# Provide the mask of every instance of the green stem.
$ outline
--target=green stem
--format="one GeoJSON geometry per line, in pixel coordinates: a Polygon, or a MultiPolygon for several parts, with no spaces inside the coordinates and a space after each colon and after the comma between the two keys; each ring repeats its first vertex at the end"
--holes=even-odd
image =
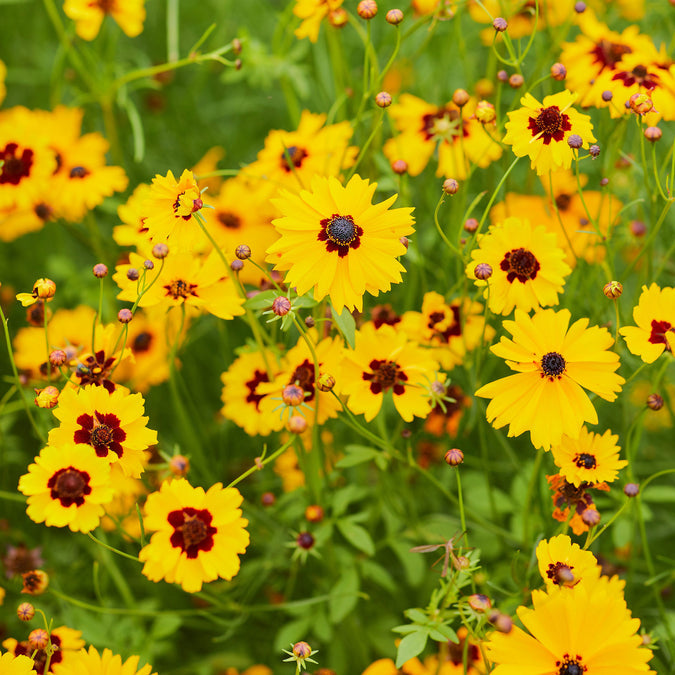
{"type": "Polygon", "coordinates": [[[488,216],[490,210],[497,196],[509,175],[521,157],[516,157],[503,175],[494,191],[493,192],[487,205],[486,206],[475,234],[477,237],[481,232],[484,224],[488,216]]]}
{"type": "Polygon", "coordinates": [[[252,474],[262,469],[264,466],[273,461],[289,448],[293,443],[296,437],[292,436],[288,441],[267,458],[263,457],[260,461],[239,476],[227,485],[227,489],[235,486],[252,474]]]}

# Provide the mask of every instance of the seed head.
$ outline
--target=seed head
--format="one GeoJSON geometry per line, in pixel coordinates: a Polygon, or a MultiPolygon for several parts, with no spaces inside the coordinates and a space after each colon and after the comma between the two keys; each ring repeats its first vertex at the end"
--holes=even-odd
{"type": "Polygon", "coordinates": [[[44,650],[48,646],[50,637],[48,632],[44,629],[35,629],[29,634],[28,639],[28,645],[31,650],[44,650]]]}
{"type": "Polygon", "coordinates": [[[382,108],[386,108],[390,106],[392,102],[392,97],[388,92],[382,91],[375,96],[375,101],[378,106],[382,108]]]}
{"type": "Polygon", "coordinates": [[[176,476],[181,477],[185,476],[189,472],[190,466],[190,462],[188,458],[180,454],[172,456],[169,462],[169,468],[172,474],[176,476]]]}
{"type": "Polygon", "coordinates": [[[108,269],[106,265],[102,263],[99,263],[93,266],[93,275],[97,278],[102,278],[106,277],[108,273],[108,269]]]}
{"type": "Polygon", "coordinates": [[[404,17],[403,12],[399,9],[392,9],[387,12],[386,17],[386,21],[392,25],[398,25],[402,22],[404,17]]]}
{"type": "Polygon", "coordinates": [[[617,281],[609,281],[603,288],[603,292],[606,297],[610,299],[616,299],[621,296],[623,291],[623,287],[621,283],[617,281]]]}
{"type": "Polygon", "coordinates": [[[496,118],[496,113],[494,105],[484,100],[482,100],[477,103],[474,115],[481,124],[486,124],[493,123],[496,118]]]}
{"type": "Polygon", "coordinates": [[[510,76],[508,81],[510,86],[514,89],[517,89],[524,85],[524,80],[523,76],[517,73],[515,73],[510,76]]]}
{"type": "Polygon", "coordinates": [[[240,260],[246,260],[251,257],[251,250],[249,246],[245,244],[240,244],[236,249],[235,253],[236,257],[240,260]]]}
{"type": "Polygon", "coordinates": [[[131,281],[136,281],[138,280],[140,275],[138,269],[134,268],[129,268],[126,274],[127,278],[131,281]]]}
{"type": "Polygon", "coordinates": [[[492,266],[487,263],[480,263],[475,266],[474,270],[474,274],[477,279],[485,281],[491,277],[493,271],[492,266]]]}
{"type": "Polygon", "coordinates": [[[56,387],[50,385],[42,389],[35,389],[36,396],[35,397],[34,402],[37,407],[45,409],[52,409],[57,405],[60,392],[56,387]]]}
{"type": "Polygon", "coordinates": [[[289,299],[285,296],[279,296],[274,299],[272,306],[272,310],[276,316],[282,317],[288,314],[291,309],[291,303],[289,299]]]}
{"type": "Polygon", "coordinates": [[[291,415],[288,421],[288,429],[291,433],[298,434],[302,434],[307,428],[307,422],[305,418],[301,415],[291,415]]]}
{"type": "Polygon", "coordinates": [[[322,392],[330,392],[334,387],[336,382],[334,377],[327,373],[322,373],[319,377],[317,384],[317,388],[322,392]]]}
{"type": "Polygon", "coordinates": [[[442,188],[444,193],[448,195],[452,195],[456,194],[459,189],[459,184],[457,180],[453,178],[449,178],[444,181],[442,188]]]}
{"type": "Polygon", "coordinates": [[[508,22],[502,17],[498,17],[493,20],[492,24],[496,32],[505,32],[508,26],[508,22]]]}
{"type": "Polygon", "coordinates": [[[315,540],[313,536],[310,532],[305,531],[298,534],[296,538],[296,543],[299,548],[306,550],[310,550],[315,545],[315,540]]]}
{"type": "Polygon", "coordinates": [[[152,255],[158,259],[162,259],[168,256],[169,252],[169,248],[167,244],[162,242],[154,245],[152,249],[152,255]]]}
{"type": "Polygon", "coordinates": [[[17,615],[20,620],[26,622],[30,621],[34,617],[35,613],[35,609],[31,603],[25,602],[19,605],[17,609],[17,615]]]}
{"type": "Polygon", "coordinates": [[[378,9],[377,3],[373,0],[361,0],[357,7],[357,12],[360,18],[365,20],[369,20],[373,18],[377,15],[378,9]]]}
{"type": "Polygon", "coordinates": [[[646,404],[648,408],[654,411],[658,411],[662,409],[664,405],[664,401],[662,397],[657,393],[651,393],[647,398],[646,404]]]}
{"type": "Polygon", "coordinates": [[[287,406],[294,407],[301,405],[304,400],[304,390],[296,384],[288,384],[282,391],[282,400],[287,406]]]}
{"type": "Polygon", "coordinates": [[[463,452],[460,449],[455,448],[448,450],[445,454],[445,460],[448,465],[453,466],[457,466],[463,462],[464,458],[463,452]]]}
{"type": "Polygon", "coordinates": [[[479,221],[475,218],[468,218],[464,223],[463,228],[466,232],[473,233],[478,229],[479,225],[479,221]]]}
{"type": "Polygon", "coordinates": [[[119,322],[123,324],[127,324],[131,321],[133,317],[133,313],[127,308],[122,308],[118,313],[117,317],[119,322]]]}
{"type": "Polygon", "coordinates": [[[624,494],[629,497],[636,497],[639,493],[639,485],[635,483],[629,483],[624,486],[624,494]]]}
{"type": "Polygon", "coordinates": [[[452,98],[454,104],[461,108],[469,102],[470,98],[468,92],[464,89],[455,89],[452,98]]]}
{"type": "Polygon", "coordinates": [[[317,523],[321,522],[324,517],[324,509],[319,505],[309,505],[305,510],[305,517],[308,522],[317,523]]]}
{"type": "Polygon", "coordinates": [[[561,63],[557,62],[552,65],[550,71],[551,77],[556,80],[561,81],[566,78],[567,72],[566,67],[561,63]]]}
{"type": "Polygon", "coordinates": [[[645,129],[644,134],[645,138],[649,141],[653,143],[659,141],[662,136],[662,132],[660,128],[655,126],[650,126],[645,129]]]}

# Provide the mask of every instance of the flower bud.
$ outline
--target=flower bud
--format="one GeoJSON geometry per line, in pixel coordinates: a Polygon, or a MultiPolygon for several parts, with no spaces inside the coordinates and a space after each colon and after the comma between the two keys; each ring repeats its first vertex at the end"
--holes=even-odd
{"type": "Polygon", "coordinates": [[[123,324],[128,324],[133,318],[133,313],[127,308],[122,308],[118,313],[117,317],[119,322],[123,324]]]}
{"type": "Polygon", "coordinates": [[[153,246],[152,251],[153,256],[158,259],[162,259],[168,256],[169,252],[169,246],[165,243],[158,243],[153,246]]]}
{"type": "Polygon", "coordinates": [[[497,79],[501,82],[507,82],[509,78],[507,71],[502,69],[497,72],[497,79]]]}
{"type": "Polygon", "coordinates": [[[574,8],[575,12],[579,14],[583,13],[586,9],[586,3],[580,0],[579,1],[575,3],[574,8]]]}
{"type": "Polygon", "coordinates": [[[487,263],[480,263],[475,266],[474,270],[474,274],[477,279],[485,281],[491,277],[493,270],[491,266],[487,263]]]}
{"type": "Polygon", "coordinates": [[[302,404],[304,400],[304,390],[296,384],[288,384],[282,391],[282,400],[287,406],[296,407],[302,404]]]}
{"type": "Polygon", "coordinates": [[[514,89],[517,89],[524,85],[524,80],[523,76],[517,73],[515,73],[510,76],[508,81],[510,86],[514,89]]]}
{"type": "Polygon", "coordinates": [[[632,234],[636,237],[641,237],[646,234],[647,228],[644,222],[638,220],[634,220],[630,222],[629,228],[632,234]]]}
{"type": "Polygon", "coordinates": [[[597,525],[600,521],[601,516],[599,512],[594,508],[586,508],[581,514],[582,521],[589,527],[593,527],[597,525]]]}
{"type": "Polygon", "coordinates": [[[490,599],[486,595],[480,594],[474,594],[469,596],[468,601],[469,606],[477,612],[482,613],[486,612],[492,608],[492,604],[490,599]]]}
{"type": "Polygon", "coordinates": [[[624,486],[624,494],[627,496],[632,498],[635,497],[639,494],[639,485],[634,483],[629,483],[624,486]]]}
{"type": "Polygon", "coordinates": [[[313,317],[311,316],[307,316],[304,321],[306,327],[311,328],[315,326],[315,321],[313,317]]]}
{"type": "Polygon", "coordinates": [[[56,387],[50,385],[42,389],[35,389],[36,396],[35,397],[34,402],[37,407],[45,409],[49,409],[53,408],[57,405],[60,392],[56,387]]]}
{"type": "Polygon", "coordinates": [[[603,292],[606,297],[610,299],[615,299],[621,296],[623,291],[623,287],[621,283],[617,281],[609,281],[603,288],[603,292]]]}
{"type": "Polygon", "coordinates": [[[391,163],[391,167],[395,174],[401,175],[407,172],[408,168],[408,163],[401,159],[398,159],[391,163]]]}
{"type": "Polygon", "coordinates": [[[40,278],[34,283],[33,292],[39,299],[48,300],[54,297],[56,290],[56,283],[50,279],[44,278],[40,278]]]}
{"type": "Polygon", "coordinates": [[[329,12],[328,19],[331,25],[335,28],[341,28],[347,24],[348,20],[348,15],[345,9],[341,7],[339,7],[329,12]]]}
{"type": "Polygon", "coordinates": [[[631,110],[638,115],[643,115],[653,110],[654,107],[652,99],[644,93],[635,93],[629,98],[628,103],[631,110]]]}
{"type": "Polygon", "coordinates": [[[305,550],[309,550],[313,547],[315,543],[315,539],[311,533],[305,531],[298,534],[296,538],[296,543],[298,547],[305,550]]]}
{"type": "Polygon", "coordinates": [[[317,523],[321,522],[324,517],[324,512],[323,508],[319,505],[309,505],[305,510],[305,517],[308,522],[317,523]]]}
{"type": "Polygon", "coordinates": [[[651,393],[647,398],[646,404],[648,408],[654,411],[658,411],[662,409],[664,404],[664,400],[660,395],[656,393],[651,393]]]}
{"type": "Polygon", "coordinates": [[[448,195],[452,195],[456,194],[459,188],[459,184],[457,180],[453,178],[449,178],[444,181],[442,188],[444,193],[448,195]]]}
{"type": "Polygon", "coordinates": [[[369,20],[373,18],[377,15],[378,9],[377,3],[373,0],[361,0],[357,7],[357,12],[360,18],[367,20],[369,20]]]}
{"type": "Polygon", "coordinates": [[[386,108],[390,106],[392,102],[392,97],[388,92],[382,91],[375,96],[375,101],[378,106],[382,108],[386,108]]]}
{"type": "Polygon", "coordinates": [[[322,373],[319,377],[317,384],[317,388],[322,392],[330,392],[334,387],[336,382],[334,377],[327,373],[322,373]]]}
{"type": "Polygon", "coordinates": [[[261,502],[264,507],[269,507],[275,504],[276,500],[275,495],[271,492],[266,492],[261,495],[261,502]]]}
{"type": "Polygon", "coordinates": [[[245,244],[240,244],[236,249],[235,254],[238,259],[243,261],[248,259],[251,255],[251,250],[249,246],[245,244]]]}
{"type": "Polygon", "coordinates": [[[599,155],[601,151],[600,146],[596,144],[594,144],[589,147],[589,153],[593,159],[597,158],[599,155]]]}
{"type": "Polygon", "coordinates": [[[565,79],[567,74],[567,70],[565,66],[561,63],[554,63],[551,67],[550,71],[551,77],[557,81],[561,81],[565,79]]]}
{"type": "Polygon", "coordinates": [[[50,353],[49,357],[49,361],[52,366],[56,368],[63,366],[67,361],[68,357],[66,352],[61,349],[55,349],[50,353]]]}
{"type": "Polygon", "coordinates": [[[508,26],[508,22],[502,17],[498,17],[493,20],[492,24],[496,32],[505,32],[508,26]]]}
{"type": "Polygon", "coordinates": [[[180,454],[172,456],[169,462],[169,468],[172,474],[176,476],[181,477],[185,476],[189,471],[190,467],[190,463],[188,458],[180,454]]]}
{"type": "Polygon", "coordinates": [[[662,136],[662,132],[660,128],[655,126],[649,126],[644,131],[644,135],[647,140],[653,143],[659,141],[662,136]]]}
{"type": "Polygon", "coordinates": [[[242,270],[244,266],[244,264],[242,260],[236,259],[230,263],[230,267],[232,271],[236,273],[242,270]]]}
{"type": "Polygon", "coordinates": [[[511,617],[496,610],[490,614],[488,620],[498,632],[507,634],[511,632],[513,624],[511,617]]]}
{"type": "Polygon", "coordinates": [[[44,629],[35,629],[28,635],[28,645],[30,650],[44,650],[48,646],[50,637],[48,632],[44,629]]]}
{"type": "Polygon", "coordinates": [[[478,229],[479,225],[479,221],[475,218],[469,218],[464,222],[463,228],[466,232],[473,233],[478,229]]]}
{"type": "Polygon", "coordinates": [[[605,102],[610,102],[613,98],[613,92],[610,90],[604,90],[601,95],[602,100],[605,102]]]}
{"type": "Polygon", "coordinates": [[[102,263],[99,263],[93,266],[93,274],[95,277],[100,279],[106,277],[108,273],[108,269],[106,265],[102,263]]]}
{"type": "Polygon", "coordinates": [[[127,271],[126,275],[128,280],[132,281],[136,281],[138,280],[140,275],[138,269],[134,268],[129,268],[127,271]]]}
{"type": "Polygon", "coordinates": [[[154,264],[152,260],[146,259],[143,264],[144,269],[150,271],[154,269],[154,264]]]}
{"type": "Polygon", "coordinates": [[[445,460],[448,465],[453,466],[457,466],[463,462],[464,458],[463,452],[460,449],[455,448],[448,450],[445,454],[445,460]]]}
{"type": "Polygon", "coordinates": [[[305,418],[301,415],[292,415],[288,421],[288,429],[291,433],[298,434],[302,434],[307,428],[307,422],[305,418]]]}
{"type": "Polygon", "coordinates": [[[486,124],[493,123],[496,118],[496,113],[494,105],[484,100],[478,102],[475,110],[474,115],[481,124],[486,124]]]}
{"type": "Polygon", "coordinates": [[[568,138],[567,142],[569,147],[573,149],[580,149],[583,144],[583,140],[581,136],[577,134],[571,134],[568,138]]]}
{"type": "Polygon", "coordinates": [[[285,296],[280,296],[275,298],[272,304],[272,310],[276,316],[282,317],[288,314],[291,309],[291,303],[289,299],[285,296]]]}
{"type": "Polygon", "coordinates": [[[386,21],[392,25],[397,25],[402,22],[404,17],[403,12],[399,9],[392,9],[387,12],[386,17],[386,21]]]}
{"type": "Polygon", "coordinates": [[[30,621],[34,617],[35,613],[35,609],[32,604],[25,602],[19,605],[17,609],[17,615],[20,620],[26,622],[30,621]]]}
{"type": "Polygon", "coordinates": [[[452,98],[454,104],[461,108],[466,105],[470,101],[470,97],[468,93],[465,89],[455,89],[452,98]]]}

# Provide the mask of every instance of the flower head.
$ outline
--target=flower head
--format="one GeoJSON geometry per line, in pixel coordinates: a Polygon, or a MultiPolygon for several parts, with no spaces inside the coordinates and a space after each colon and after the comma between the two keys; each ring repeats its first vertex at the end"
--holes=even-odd
{"type": "Polygon", "coordinates": [[[54,675],[150,675],[152,668],[149,664],[139,668],[140,656],[132,656],[123,662],[119,655],[114,655],[110,649],[105,648],[101,654],[91,645],[88,650],[83,649],[71,655],[68,664],[58,665],[54,668],[54,675]]]}
{"type": "MultiPolygon", "coordinates": [[[[31,675],[35,674],[44,675],[57,672],[57,668],[62,668],[61,672],[70,674],[69,667],[76,652],[84,646],[84,642],[81,638],[82,632],[65,626],[60,626],[46,634],[48,642],[47,649],[52,650],[49,669],[45,671],[47,652],[44,648],[37,648],[37,645],[31,645],[29,640],[18,641],[12,637],[3,641],[2,645],[7,649],[10,654],[18,659],[22,656],[32,659],[32,666],[31,675]]],[[[0,672],[4,675],[6,671],[0,667],[0,672]]],[[[0,657],[0,666],[5,665],[0,657]]],[[[14,673],[10,668],[9,673],[14,673]]]]}
{"type": "Polygon", "coordinates": [[[94,0],[65,0],[63,8],[65,14],[75,22],[77,35],[85,40],[93,40],[98,34],[102,23],[106,15],[110,15],[128,37],[135,37],[142,32],[146,13],[144,7],[145,0],[94,0]]]}
{"type": "Polygon", "coordinates": [[[298,39],[302,39],[306,37],[313,43],[317,43],[321,23],[324,18],[337,10],[341,7],[343,0],[296,0],[293,10],[293,14],[303,20],[301,24],[295,31],[295,34],[298,39]]]}
{"type": "Polygon", "coordinates": [[[582,550],[578,544],[572,542],[568,535],[558,535],[547,540],[542,540],[538,545],[536,551],[539,571],[549,592],[554,588],[571,588],[583,580],[596,580],[600,575],[601,569],[594,555],[589,551],[582,550]]]}

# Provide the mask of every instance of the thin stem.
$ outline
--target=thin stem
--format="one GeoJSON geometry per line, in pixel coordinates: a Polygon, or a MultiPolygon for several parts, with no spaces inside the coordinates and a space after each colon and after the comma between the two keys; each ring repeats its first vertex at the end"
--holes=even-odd
{"type": "Polygon", "coordinates": [[[266,458],[262,458],[251,467],[227,485],[227,489],[235,486],[252,474],[262,469],[264,466],[273,461],[289,448],[293,444],[295,437],[291,435],[291,438],[271,455],[266,458]]]}

